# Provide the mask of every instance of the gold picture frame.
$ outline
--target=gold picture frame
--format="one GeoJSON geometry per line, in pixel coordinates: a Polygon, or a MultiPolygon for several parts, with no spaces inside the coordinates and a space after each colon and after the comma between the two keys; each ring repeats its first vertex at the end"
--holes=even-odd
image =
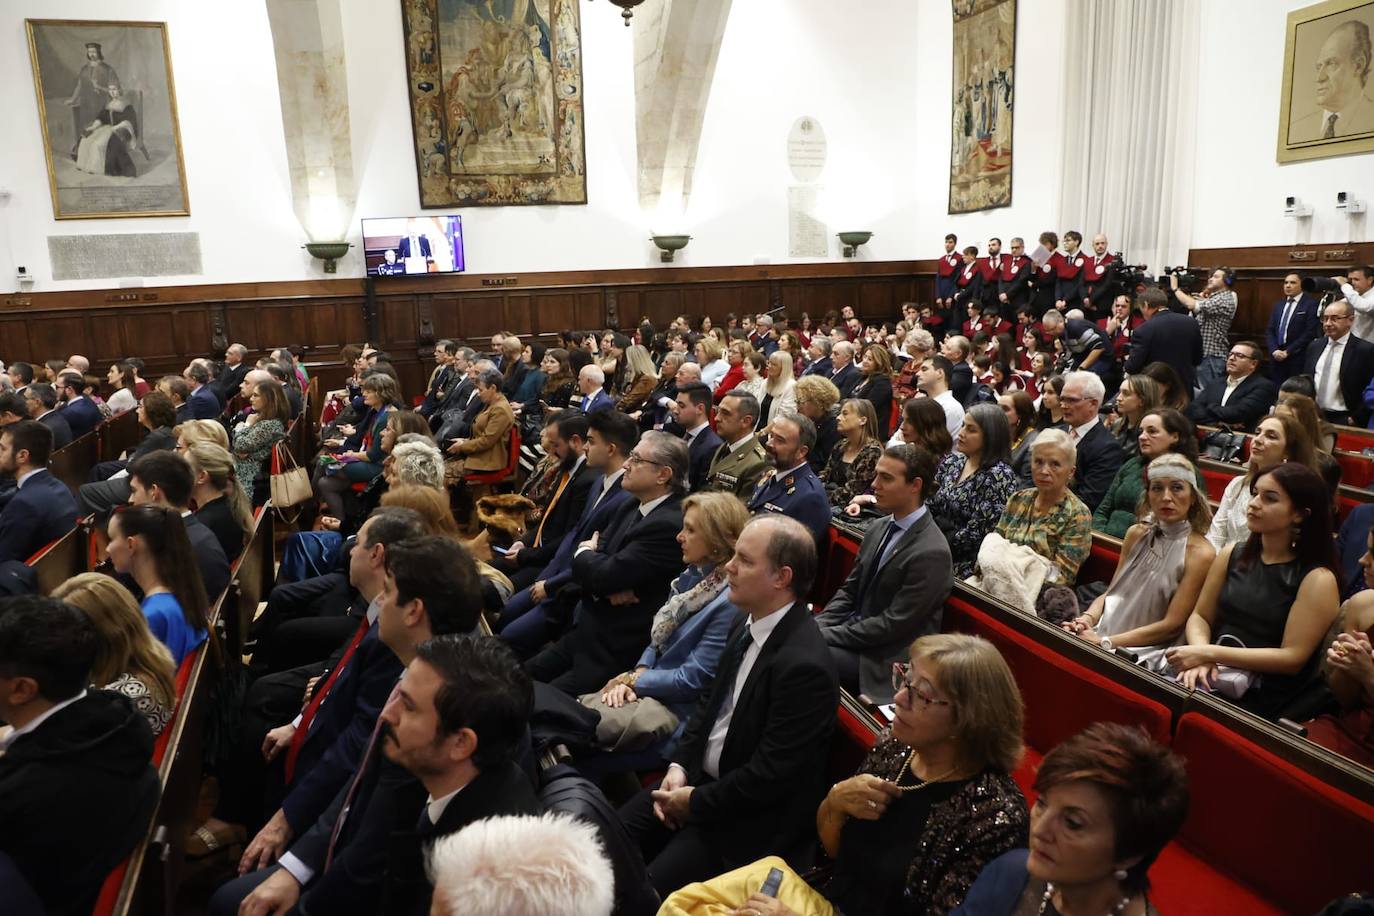
{"type": "Polygon", "coordinates": [[[1374,151],[1374,74],[1371,70],[1370,38],[1374,33],[1374,0],[1329,0],[1289,12],[1287,21],[1276,157],[1279,163],[1307,160],[1374,151]],[[1363,84],[1360,79],[1361,60],[1364,73],[1363,84]]]}
{"type": "Polygon", "coordinates": [[[70,219],[187,216],[190,212],[166,22],[26,19],[26,27],[55,219],[70,219]]]}

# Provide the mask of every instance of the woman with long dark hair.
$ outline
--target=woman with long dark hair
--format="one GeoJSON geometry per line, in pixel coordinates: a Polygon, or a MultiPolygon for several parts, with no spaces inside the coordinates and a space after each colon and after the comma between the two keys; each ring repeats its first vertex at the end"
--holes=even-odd
{"type": "Polygon", "coordinates": [[[1288,708],[1317,680],[1322,639],[1339,611],[1340,569],[1333,542],[1330,492],[1322,478],[1309,467],[1290,461],[1257,474],[1246,514],[1250,537],[1242,544],[1230,544],[1221,549],[1211,567],[1196,606],[1185,627],[1185,642],[1165,653],[1171,667],[1184,687],[1212,691],[1266,718],[1308,716],[1288,708]]]}
{"type": "Polygon", "coordinates": [[[153,634],[168,647],[177,665],[207,638],[209,603],[196,560],[179,511],[158,506],[129,506],[115,513],[110,520],[108,553],[116,571],[131,576],[143,594],[141,606],[153,634]]]}

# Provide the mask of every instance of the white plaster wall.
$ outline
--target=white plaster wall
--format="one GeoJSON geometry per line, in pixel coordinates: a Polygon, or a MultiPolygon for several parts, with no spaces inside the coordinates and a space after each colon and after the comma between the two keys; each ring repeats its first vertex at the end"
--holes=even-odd
{"type": "Polygon", "coordinates": [[[1207,77],[1199,80],[1199,142],[1196,161],[1196,202],[1192,238],[1192,248],[1364,241],[1371,239],[1367,214],[1353,220],[1335,210],[1336,192],[1344,190],[1360,200],[1374,201],[1374,153],[1279,165],[1275,158],[1287,13],[1310,4],[1300,0],[1207,0],[1203,5],[1202,35],[1207,36],[1207,77]],[[1297,196],[1316,210],[1310,221],[1285,218],[1282,211],[1286,196],[1297,196]]]}

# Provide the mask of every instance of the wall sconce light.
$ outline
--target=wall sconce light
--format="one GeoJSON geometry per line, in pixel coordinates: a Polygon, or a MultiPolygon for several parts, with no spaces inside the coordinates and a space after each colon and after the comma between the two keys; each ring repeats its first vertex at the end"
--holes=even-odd
{"type": "Polygon", "coordinates": [[[837,232],[838,237],[844,246],[842,253],[845,258],[854,258],[858,248],[872,238],[873,233],[868,231],[837,232]]]}
{"type": "Polygon", "coordinates": [[[339,241],[334,242],[309,242],[303,246],[312,256],[323,261],[323,271],[330,274],[337,273],[337,259],[343,257],[352,246],[349,242],[339,241]]]}
{"type": "Polygon", "coordinates": [[[653,235],[652,240],[661,251],[660,261],[664,263],[673,263],[675,252],[685,248],[692,237],[687,235],[653,235]]]}

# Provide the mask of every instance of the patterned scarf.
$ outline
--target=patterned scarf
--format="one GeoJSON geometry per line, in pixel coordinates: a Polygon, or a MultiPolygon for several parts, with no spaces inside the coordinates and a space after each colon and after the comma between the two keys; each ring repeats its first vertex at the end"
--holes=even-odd
{"type": "Polygon", "coordinates": [[[662,651],[671,635],[682,623],[715,600],[728,585],[723,567],[715,566],[707,571],[701,580],[684,592],[678,593],[680,579],[673,582],[669,598],[655,615],[651,630],[651,644],[658,653],[662,651]]]}

